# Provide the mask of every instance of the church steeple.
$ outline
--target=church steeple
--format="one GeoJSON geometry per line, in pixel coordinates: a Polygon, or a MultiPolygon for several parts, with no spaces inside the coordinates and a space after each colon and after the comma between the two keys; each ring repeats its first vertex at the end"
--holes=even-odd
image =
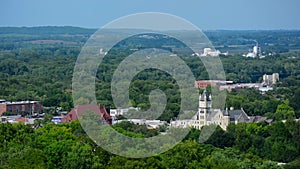
{"type": "Polygon", "coordinates": [[[202,94],[199,97],[199,103],[198,114],[198,118],[196,118],[200,121],[200,125],[206,125],[207,123],[207,119],[209,112],[210,114],[210,109],[212,108],[211,105],[212,107],[211,101],[212,103],[211,99],[211,95],[209,95],[209,94],[205,89],[202,94]]]}
{"type": "Polygon", "coordinates": [[[203,92],[199,97],[199,110],[200,108],[205,109],[210,109],[211,107],[211,95],[209,95],[209,94],[205,89],[203,92]]]}
{"type": "Polygon", "coordinates": [[[228,108],[226,104],[226,109],[224,115],[227,116],[229,115],[228,108]]]}

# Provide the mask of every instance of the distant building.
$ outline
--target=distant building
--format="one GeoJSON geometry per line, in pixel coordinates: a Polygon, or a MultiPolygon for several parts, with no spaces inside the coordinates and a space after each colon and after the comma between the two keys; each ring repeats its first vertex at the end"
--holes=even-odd
{"type": "Polygon", "coordinates": [[[269,86],[272,86],[278,82],[279,80],[279,75],[278,73],[274,73],[271,75],[264,74],[263,77],[263,83],[262,81],[263,85],[269,86]]]}
{"type": "Polygon", "coordinates": [[[252,52],[249,52],[245,55],[243,56],[253,58],[257,57],[261,57],[261,49],[259,45],[258,46],[258,42],[253,48],[252,52]]]}
{"type": "Polygon", "coordinates": [[[218,56],[222,53],[218,50],[214,50],[210,48],[204,48],[203,53],[201,56],[218,56]]]}
{"type": "Polygon", "coordinates": [[[229,81],[215,80],[201,80],[199,81],[195,81],[194,85],[196,88],[205,89],[207,89],[205,88],[209,85],[214,86],[219,86],[229,84],[233,84],[233,81],[229,81]]]}
{"type": "Polygon", "coordinates": [[[5,112],[10,112],[18,114],[23,113],[27,113],[31,114],[40,113],[42,112],[43,108],[40,102],[36,101],[25,101],[9,102],[1,100],[0,105],[0,116],[5,112]]]}
{"type": "Polygon", "coordinates": [[[34,124],[35,119],[33,118],[20,117],[22,116],[20,115],[16,115],[18,116],[1,116],[0,119],[0,123],[22,123],[31,125],[34,124]]]}
{"type": "Polygon", "coordinates": [[[124,115],[126,113],[131,110],[139,111],[141,109],[139,108],[130,107],[125,109],[120,108],[114,109],[110,109],[110,116],[114,118],[115,117],[120,115],[124,115]]]}
{"type": "Polygon", "coordinates": [[[146,125],[148,129],[158,129],[160,126],[168,124],[167,123],[166,121],[154,120],[138,119],[125,119],[123,120],[117,120],[112,123],[114,124],[119,123],[125,121],[127,121],[137,125],[146,125]]]}
{"type": "Polygon", "coordinates": [[[64,116],[54,116],[51,121],[52,122],[54,122],[56,124],[61,124],[63,119],[64,119],[64,116]]]}
{"type": "Polygon", "coordinates": [[[259,83],[240,83],[236,84],[228,84],[219,86],[219,90],[226,90],[230,92],[234,89],[235,90],[242,90],[251,88],[258,89],[260,88],[261,84],[259,83]]]}
{"type": "Polygon", "coordinates": [[[273,87],[267,86],[264,87],[264,86],[260,87],[259,88],[259,92],[260,90],[261,94],[264,94],[269,91],[273,90],[273,87]]]}
{"type": "Polygon", "coordinates": [[[61,120],[62,123],[66,122],[70,122],[73,121],[78,120],[78,115],[82,115],[88,111],[90,111],[100,116],[100,117],[103,121],[103,123],[108,124],[112,124],[112,119],[110,115],[109,115],[104,107],[100,105],[78,105],[77,107],[73,109],[62,119],[61,120]]]}
{"type": "Polygon", "coordinates": [[[212,109],[212,104],[211,95],[208,94],[206,90],[199,96],[199,106],[198,111],[195,116],[191,119],[185,119],[173,121],[170,123],[171,127],[181,127],[179,128],[193,127],[197,129],[202,129],[200,128],[204,126],[213,124],[218,125],[223,129],[226,130],[226,129],[230,122],[236,123],[243,122],[247,122],[245,123],[251,122],[251,118],[247,115],[243,109],[237,110],[232,109],[234,108],[224,110],[216,109],[212,109]]]}
{"type": "Polygon", "coordinates": [[[271,87],[279,81],[279,75],[278,73],[274,73],[271,75],[263,75],[263,82],[261,83],[234,83],[233,81],[213,80],[205,80],[195,81],[194,84],[195,88],[206,89],[208,85],[214,86],[219,88],[219,90],[226,90],[229,92],[230,92],[234,89],[235,90],[241,90],[248,89],[252,88],[258,90],[263,94],[267,92],[268,91],[273,90],[273,87],[271,87]]]}

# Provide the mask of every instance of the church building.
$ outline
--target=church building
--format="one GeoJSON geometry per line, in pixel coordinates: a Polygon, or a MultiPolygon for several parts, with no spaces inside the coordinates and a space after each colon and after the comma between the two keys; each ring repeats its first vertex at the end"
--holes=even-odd
{"type": "Polygon", "coordinates": [[[188,119],[172,121],[170,125],[172,126],[170,127],[181,127],[179,128],[193,127],[197,129],[201,129],[202,126],[214,124],[215,125],[219,125],[222,129],[226,130],[227,127],[231,122],[235,123],[244,122],[248,123],[252,121],[252,118],[247,115],[243,109],[237,110],[233,110],[232,107],[229,111],[226,107],[226,110],[216,109],[212,109],[212,99],[211,97],[205,89],[204,91],[199,97],[199,103],[198,110],[196,114],[192,119],[188,119]]]}

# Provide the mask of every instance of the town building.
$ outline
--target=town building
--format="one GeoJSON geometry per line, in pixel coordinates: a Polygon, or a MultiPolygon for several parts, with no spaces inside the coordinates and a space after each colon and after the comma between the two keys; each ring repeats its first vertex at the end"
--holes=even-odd
{"type": "Polygon", "coordinates": [[[278,73],[274,73],[271,75],[264,74],[263,77],[263,83],[262,81],[263,85],[269,86],[272,86],[278,82],[279,80],[279,75],[278,73]]]}
{"type": "Polygon", "coordinates": [[[83,114],[88,112],[89,111],[93,112],[94,114],[99,116],[100,119],[99,120],[101,119],[103,123],[108,124],[112,124],[112,119],[110,115],[107,112],[104,106],[100,105],[78,105],[78,106],[70,111],[65,117],[60,120],[62,121],[57,121],[57,123],[61,123],[74,121],[78,120],[78,116],[82,116],[83,114]]]}
{"type": "Polygon", "coordinates": [[[138,106],[137,108],[133,107],[128,107],[130,108],[124,108],[110,109],[110,115],[112,119],[112,124],[121,123],[119,122],[127,121],[137,125],[146,125],[148,129],[157,129],[161,126],[163,125],[167,125],[167,123],[166,121],[156,120],[138,119],[123,119],[119,120],[118,117],[118,116],[123,115],[126,117],[126,113],[129,113],[131,111],[136,111],[136,112],[140,110],[140,109],[138,106]]]}
{"type": "Polygon", "coordinates": [[[195,81],[194,85],[196,88],[205,89],[206,89],[206,88],[208,85],[220,87],[219,86],[225,85],[229,85],[233,84],[233,81],[229,81],[215,80],[201,80],[199,81],[195,81]]]}
{"type": "Polygon", "coordinates": [[[229,53],[228,52],[222,53],[218,50],[213,49],[209,48],[204,48],[203,51],[204,52],[200,55],[198,54],[200,53],[194,53],[193,56],[215,56],[223,55],[227,56],[229,53]]]}
{"type": "Polygon", "coordinates": [[[252,118],[247,115],[243,109],[238,110],[234,110],[232,107],[229,111],[226,107],[226,110],[217,109],[213,109],[212,106],[212,99],[211,97],[205,89],[204,91],[199,97],[199,105],[198,110],[195,116],[190,119],[182,119],[174,121],[171,121],[170,126],[173,127],[185,128],[188,127],[193,127],[197,129],[201,129],[203,126],[208,125],[214,124],[215,125],[219,125],[222,129],[226,130],[227,126],[231,123],[247,122],[252,122],[252,118]]]}
{"type": "Polygon", "coordinates": [[[66,117],[63,116],[54,116],[51,121],[52,122],[54,122],[56,124],[61,124],[63,119],[66,117]]]}
{"type": "Polygon", "coordinates": [[[261,53],[261,48],[258,44],[257,42],[256,44],[253,48],[252,52],[249,52],[245,55],[243,56],[253,58],[257,57],[261,57],[262,56],[261,53]]]}
{"type": "Polygon", "coordinates": [[[221,85],[219,86],[219,90],[226,90],[230,92],[234,89],[235,90],[240,90],[247,89],[251,88],[258,89],[262,86],[261,85],[260,83],[239,83],[235,84],[231,84],[221,85]]]}
{"type": "Polygon", "coordinates": [[[26,113],[28,113],[32,115],[37,113],[41,113],[43,109],[43,107],[41,103],[37,101],[25,101],[9,102],[2,100],[1,99],[0,106],[0,116],[5,112],[9,112],[17,114],[26,113]]]}
{"type": "Polygon", "coordinates": [[[126,121],[129,122],[130,122],[137,125],[146,125],[148,129],[159,129],[160,126],[167,125],[167,122],[165,121],[158,120],[154,120],[138,119],[125,119],[121,120],[114,120],[113,123],[114,124],[126,121]]]}
{"type": "Polygon", "coordinates": [[[116,118],[118,116],[123,115],[129,111],[131,110],[138,111],[140,110],[140,108],[128,107],[130,108],[126,108],[122,109],[124,108],[110,109],[110,115],[112,118],[116,118]]]}
{"type": "Polygon", "coordinates": [[[229,92],[230,92],[234,89],[235,90],[240,90],[252,88],[259,90],[262,94],[266,93],[268,91],[273,90],[273,85],[277,83],[279,80],[279,75],[278,73],[274,73],[270,75],[265,74],[262,78],[264,78],[263,79],[262,83],[233,83],[233,81],[212,80],[205,80],[195,81],[194,85],[196,88],[205,89],[210,85],[210,86],[214,86],[219,88],[219,90],[226,90],[229,92]]]}
{"type": "Polygon", "coordinates": [[[204,48],[202,56],[218,56],[222,53],[218,50],[214,50],[210,48],[204,48]]]}
{"type": "Polygon", "coordinates": [[[32,125],[35,123],[33,122],[37,119],[31,118],[23,117],[20,115],[16,115],[14,116],[1,116],[0,119],[0,123],[12,123],[10,124],[16,123],[20,123],[32,125]]]}

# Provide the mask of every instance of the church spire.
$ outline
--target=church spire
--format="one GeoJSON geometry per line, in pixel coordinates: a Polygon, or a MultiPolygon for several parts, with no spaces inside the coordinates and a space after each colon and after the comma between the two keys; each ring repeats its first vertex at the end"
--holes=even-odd
{"type": "Polygon", "coordinates": [[[199,97],[199,108],[202,109],[210,109],[211,107],[211,97],[207,91],[205,89],[203,92],[199,97]]]}
{"type": "Polygon", "coordinates": [[[210,95],[208,93],[206,89],[205,89],[201,95],[200,94],[199,100],[202,101],[211,101],[210,95]]]}
{"type": "Polygon", "coordinates": [[[228,108],[226,104],[226,109],[224,115],[227,115],[225,116],[229,115],[228,108]]]}

